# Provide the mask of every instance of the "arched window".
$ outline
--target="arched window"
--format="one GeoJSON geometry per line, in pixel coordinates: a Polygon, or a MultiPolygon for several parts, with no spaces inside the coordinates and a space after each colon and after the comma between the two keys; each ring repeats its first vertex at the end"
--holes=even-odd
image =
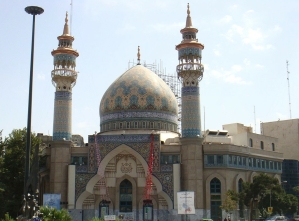
{"type": "Polygon", "coordinates": [[[120,198],[119,204],[120,212],[132,212],[132,185],[130,181],[126,179],[120,183],[120,195],[119,200],[120,198]]]}
{"type": "MultiPolygon", "coordinates": [[[[221,208],[220,209],[221,203],[221,184],[218,178],[213,178],[210,183],[210,190],[211,208],[211,219],[216,220],[218,220],[220,216],[221,217],[222,217],[221,208]]],[[[222,219],[222,218],[220,219],[221,221],[222,219]]]]}
{"type": "Polygon", "coordinates": [[[253,141],[251,137],[249,140],[249,147],[253,147],[253,141]]]}
{"type": "Polygon", "coordinates": [[[262,140],[260,143],[260,147],[263,151],[264,149],[264,144],[262,140]]]}
{"type": "Polygon", "coordinates": [[[275,151],[275,145],[276,144],[272,143],[272,151],[275,151]]]}
{"type": "MultiPolygon", "coordinates": [[[[242,207],[244,207],[242,202],[240,200],[239,203],[239,216],[243,218],[244,218],[244,212],[243,214],[244,208],[242,207]]],[[[238,181],[238,193],[242,192],[243,188],[242,183],[243,185],[243,181],[244,180],[240,179],[238,181]]]]}

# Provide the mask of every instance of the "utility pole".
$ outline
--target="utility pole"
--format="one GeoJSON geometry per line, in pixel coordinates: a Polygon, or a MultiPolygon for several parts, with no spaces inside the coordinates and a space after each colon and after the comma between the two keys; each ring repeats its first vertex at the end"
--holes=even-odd
{"type": "Polygon", "coordinates": [[[290,71],[289,73],[288,66],[289,66],[288,59],[286,62],[287,74],[288,89],[289,104],[290,120],[292,118],[291,113],[291,105],[290,90],[290,86],[289,77],[290,71]]]}

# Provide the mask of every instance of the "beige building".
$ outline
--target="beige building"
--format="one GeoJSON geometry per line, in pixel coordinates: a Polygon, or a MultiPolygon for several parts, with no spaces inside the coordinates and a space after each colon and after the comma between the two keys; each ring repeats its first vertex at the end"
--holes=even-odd
{"type": "Polygon", "coordinates": [[[284,159],[293,159],[298,160],[299,158],[299,119],[291,119],[289,120],[280,120],[278,121],[261,123],[261,130],[262,134],[278,138],[278,151],[282,152],[284,155],[284,159]]]}

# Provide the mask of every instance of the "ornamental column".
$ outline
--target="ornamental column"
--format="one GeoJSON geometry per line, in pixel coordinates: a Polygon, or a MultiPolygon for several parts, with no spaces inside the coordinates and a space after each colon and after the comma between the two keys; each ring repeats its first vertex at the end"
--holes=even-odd
{"type": "Polygon", "coordinates": [[[190,138],[193,137],[201,137],[202,135],[201,127],[200,104],[199,82],[200,82],[203,76],[204,68],[201,63],[202,55],[202,50],[204,49],[204,45],[198,42],[198,39],[196,38],[196,34],[198,30],[192,26],[192,21],[190,16],[189,3],[187,7],[187,12],[186,27],[181,30],[183,40],[176,46],[176,50],[178,50],[178,55],[179,65],[177,65],[177,72],[178,76],[181,80],[182,84],[181,97],[182,106],[181,113],[181,119],[182,137],[190,138]]]}
{"type": "Polygon", "coordinates": [[[65,23],[63,33],[62,35],[57,37],[59,42],[57,49],[52,51],[51,53],[54,59],[54,69],[51,73],[52,77],[52,82],[56,89],[55,95],[54,110],[53,135],[53,141],[60,140],[71,140],[72,130],[72,89],[75,85],[77,77],[76,64],[76,58],[80,55],[77,51],[72,48],[72,42],[74,41],[74,37],[70,35],[68,24],[68,14],[66,13],[65,23]]]}

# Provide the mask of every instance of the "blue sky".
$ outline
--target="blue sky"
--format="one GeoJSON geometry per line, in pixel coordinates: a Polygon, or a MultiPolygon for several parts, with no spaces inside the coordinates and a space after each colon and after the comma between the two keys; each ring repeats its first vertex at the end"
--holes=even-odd
{"type": "MultiPolygon", "coordinates": [[[[71,31],[75,39],[73,46],[81,54],[77,59],[77,69],[79,73],[76,85],[73,89],[73,133],[82,135],[87,142],[87,135],[99,130],[99,106],[102,95],[112,82],[127,69],[129,60],[136,60],[137,46],[141,46],[141,60],[150,63],[162,61],[167,73],[174,74],[178,63],[175,47],[181,40],[180,30],[185,26],[186,14],[186,6],[189,1],[193,24],[199,31],[197,35],[198,40],[205,45],[202,62],[205,66],[204,76],[200,86],[201,96],[202,128],[209,129],[221,129],[223,124],[240,122],[248,126],[257,126],[256,131],[260,132],[259,123],[286,119],[290,119],[286,66],[286,60],[289,60],[291,106],[292,118],[298,118],[299,102],[297,98],[299,77],[298,49],[299,23],[298,9],[299,0],[256,0],[246,1],[228,0],[224,1],[212,0],[207,1],[199,0],[168,0],[158,1],[132,0],[128,1],[114,0],[73,0],[72,26],[71,31]],[[256,114],[256,123],[254,119],[254,105],[256,114]]],[[[0,129],[3,129],[3,136],[7,136],[12,130],[26,127],[27,123],[28,93],[29,81],[32,17],[24,11],[25,6],[36,5],[44,8],[45,12],[36,18],[36,29],[32,125],[32,132],[52,135],[55,87],[51,84],[51,72],[53,65],[51,51],[57,47],[57,36],[62,34],[66,10],[70,12],[70,0],[29,0],[25,1],[11,0],[9,1],[0,1],[1,14],[0,57],[1,62],[0,83],[1,102],[0,109],[0,129]]]]}

